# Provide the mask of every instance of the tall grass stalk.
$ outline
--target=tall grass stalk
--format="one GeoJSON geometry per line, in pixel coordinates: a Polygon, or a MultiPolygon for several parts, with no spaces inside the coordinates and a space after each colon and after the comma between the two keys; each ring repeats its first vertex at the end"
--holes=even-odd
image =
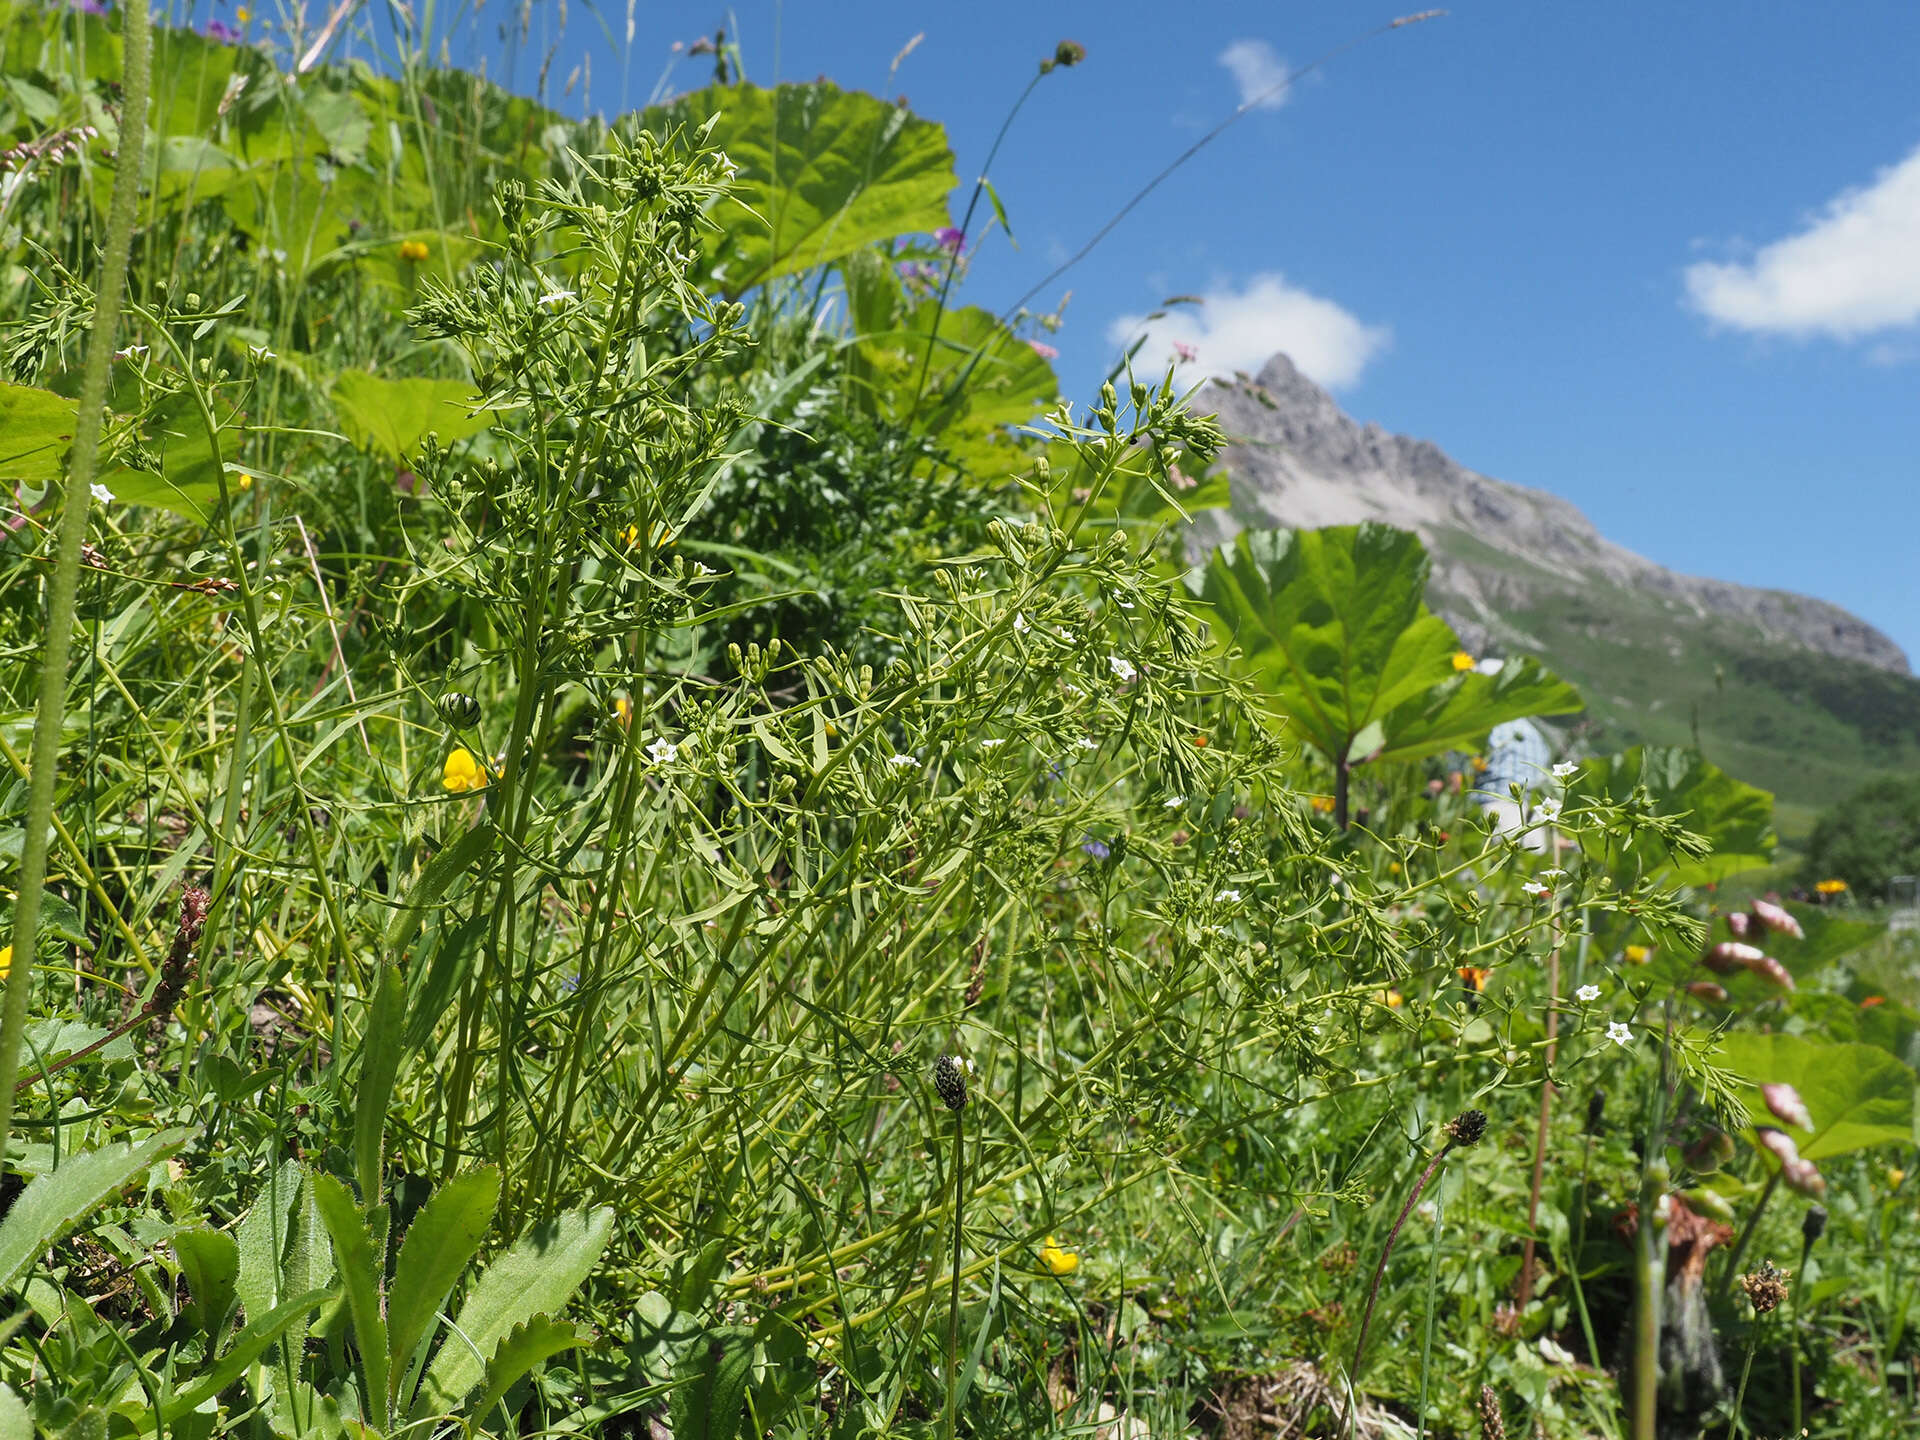
{"type": "Polygon", "coordinates": [[[47,617],[35,721],[18,897],[11,944],[14,958],[0,1006],[0,1163],[3,1167],[13,1116],[15,1087],[24,1037],[53,824],[61,730],[64,725],[69,655],[91,496],[134,225],[145,146],[151,51],[151,27],[148,0],[128,0],[124,7],[124,62],[120,130],[108,222],[58,532],[56,559],[47,583],[47,617]]]}

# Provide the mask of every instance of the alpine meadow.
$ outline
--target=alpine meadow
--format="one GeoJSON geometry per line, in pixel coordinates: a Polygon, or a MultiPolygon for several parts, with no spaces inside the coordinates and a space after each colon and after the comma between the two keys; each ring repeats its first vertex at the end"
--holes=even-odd
{"type": "MultiPolygon", "coordinates": [[[[1064,396],[1051,363],[1058,314],[969,303],[971,254],[1009,219],[989,179],[961,183],[940,121],[829,81],[750,85],[726,33],[702,43],[713,83],[611,120],[571,117],[437,59],[427,31],[401,28],[383,65],[150,16],[148,3],[0,3],[0,908],[0,1437],[1102,1437],[1901,1437],[1920,1433],[1914,1089],[1920,1044],[1914,937],[1839,887],[1781,900],[1772,797],[1686,746],[1582,747],[1582,694],[1533,656],[1488,665],[1430,605],[1422,539],[1384,524],[1242,530],[1206,549],[1191,522],[1229,504],[1228,433],[1194,386],[1131,357],[1093,394],[1064,396]],[[1524,775],[1501,768],[1516,730],[1550,747],[1524,775]]],[[[1100,62],[1069,40],[1000,77],[1018,97],[1100,62]]]]}

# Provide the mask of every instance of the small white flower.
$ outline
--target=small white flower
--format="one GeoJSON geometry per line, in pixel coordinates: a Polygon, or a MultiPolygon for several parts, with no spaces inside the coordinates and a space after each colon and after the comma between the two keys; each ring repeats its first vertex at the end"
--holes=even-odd
{"type": "Polygon", "coordinates": [[[896,753],[889,757],[888,763],[898,768],[918,768],[922,762],[911,755],[903,753],[896,753]]]}
{"type": "Polygon", "coordinates": [[[1090,751],[1098,748],[1097,742],[1090,737],[1083,736],[1075,739],[1074,746],[1079,749],[1090,751]]]}
{"type": "Polygon", "coordinates": [[[1527,894],[1536,898],[1544,897],[1551,893],[1548,885],[1535,881],[1524,882],[1521,888],[1527,894]]]}
{"type": "Polygon", "coordinates": [[[103,505],[114,503],[116,496],[105,484],[96,482],[90,485],[90,491],[93,499],[103,505]]]}
{"type": "Polygon", "coordinates": [[[1133,664],[1120,655],[1110,655],[1109,660],[1110,669],[1116,678],[1123,683],[1129,683],[1137,679],[1137,671],[1133,664]]]}
{"type": "Polygon", "coordinates": [[[1238,903],[1241,898],[1240,890],[1232,888],[1227,888],[1220,891],[1215,898],[1217,902],[1238,903]]]}
{"type": "Polygon", "coordinates": [[[551,307],[576,298],[575,293],[571,291],[555,287],[540,296],[536,303],[541,306],[551,307]]]}
{"type": "Polygon", "coordinates": [[[1580,987],[1576,992],[1576,999],[1583,1004],[1589,1004],[1599,999],[1601,994],[1600,988],[1596,985],[1588,984],[1580,987]]]}
{"type": "Polygon", "coordinates": [[[1023,614],[1016,612],[1012,622],[1012,629],[1019,634],[1026,634],[1031,627],[1023,614]]]}
{"type": "Polygon", "coordinates": [[[1541,872],[1541,878],[1548,880],[1557,880],[1564,877],[1568,872],[1563,869],[1556,867],[1541,872]]]}
{"type": "Polygon", "coordinates": [[[1562,808],[1560,802],[1550,799],[1541,799],[1535,803],[1536,814],[1540,820],[1550,822],[1558,818],[1562,808]]]}
{"type": "Polygon", "coordinates": [[[695,576],[702,577],[709,576],[717,573],[714,569],[701,562],[695,562],[692,568],[695,576]]]}
{"type": "Polygon", "coordinates": [[[264,345],[258,346],[249,345],[248,352],[250,359],[257,363],[278,358],[276,354],[264,345]]]}
{"type": "Polygon", "coordinates": [[[1136,608],[1135,602],[1124,600],[1120,600],[1116,602],[1119,608],[1130,610],[1136,608]]]}
{"type": "Polygon", "coordinates": [[[1608,1024],[1607,1039],[1619,1046],[1624,1047],[1631,1043],[1633,1037],[1629,1026],[1620,1022],[1612,1022],[1608,1024]]]}
{"type": "Polygon", "coordinates": [[[1554,778],[1563,782],[1569,779],[1579,771],[1580,767],[1576,762],[1564,761],[1553,765],[1551,772],[1554,778]]]}
{"type": "Polygon", "coordinates": [[[149,354],[149,347],[135,344],[115,352],[114,359],[123,361],[136,358],[144,359],[149,354]]]}
{"type": "Polygon", "coordinates": [[[1057,627],[1057,632],[1061,639],[1069,644],[1073,643],[1075,637],[1071,631],[1065,627],[1057,627]]]}
{"type": "Polygon", "coordinates": [[[1187,802],[1187,797],[1183,795],[1177,795],[1169,798],[1163,802],[1164,808],[1172,809],[1179,808],[1187,802]]]}
{"type": "Polygon", "coordinates": [[[1004,744],[1005,740],[1002,738],[989,738],[981,742],[980,748],[984,750],[992,749],[1004,744]]]}
{"type": "Polygon", "coordinates": [[[677,757],[678,747],[663,736],[655,738],[646,748],[646,753],[652,762],[656,764],[672,763],[677,757]]]}

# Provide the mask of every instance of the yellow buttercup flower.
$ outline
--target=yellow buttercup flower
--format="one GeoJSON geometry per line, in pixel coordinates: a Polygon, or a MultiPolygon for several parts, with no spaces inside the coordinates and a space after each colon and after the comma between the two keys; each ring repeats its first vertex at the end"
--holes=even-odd
{"type": "Polygon", "coordinates": [[[249,23],[252,17],[250,8],[244,5],[236,8],[236,19],[243,25],[249,23]]]}
{"type": "Polygon", "coordinates": [[[1452,667],[1457,672],[1467,671],[1475,668],[1476,662],[1473,656],[1464,651],[1456,651],[1451,658],[1452,667]]]}
{"type": "Polygon", "coordinates": [[[1390,1008],[1401,1008],[1404,1003],[1404,996],[1397,989],[1388,989],[1382,993],[1381,999],[1390,1008]]]}
{"type": "Polygon", "coordinates": [[[485,788],[490,778],[487,769],[481,761],[465,748],[456,747],[448,755],[443,768],[443,786],[449,792],[469,792],[485,788]]]}
{"type": "Polygon", "coordinates": [[[1653,951],[1653,947],[1638,945],[1627,945],[1624,951],[1624,957],[1630,964],[1641,965],[1647,964],[1653,951]]]}
{"type": "Polygon", "coordinates": [[[1331,814],[1334,809],[1334,802],[1331,797],[1317,795],[1310,797],[1310,807],[1314,813],[1331,814]]]}
{"type": "Polygon", "coordinates": [[[630,726],[633,708],[631,699],[626,696],[621,696],[616,699],[613,707],[615,719],[624,728],[630,726]]]}
{"type": "Polygon", "coordinates": [[[5,979],[10,973],[13,951],[12,946],[0,947],[0,979],[5,979]]]}
{"type": "Polygon", "coordinates": [[[1054,1276],[1063,1276],[1073,1273],[1080,1265],[1080,1254],[1074,1250],[1063,1249],[1058,1246],[1053,1236],[1048,1236],[1039,1253],[1040,1262],[1054,1276]]]}
{"type": "Polygon", "coordinates": [[[1849,887],[1846,881],[1836,878],[1820,880],[1816,884],[1815,889],[1818,894],[1826,896],[1840,895],[1846,893],[1849,887]]]}
{"type": "Polygon", "coordinates": [[[399,254],[401,261],[409,263],[419,263],[428,260],[430,252],[428,246],[424,241],[411,239],[400,242],[399,254]]]}

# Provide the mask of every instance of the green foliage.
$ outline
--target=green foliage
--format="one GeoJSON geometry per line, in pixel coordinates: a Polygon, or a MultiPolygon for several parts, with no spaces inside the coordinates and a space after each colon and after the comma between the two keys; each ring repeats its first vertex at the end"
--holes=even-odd
{"type": "Polygon", "coordinates": [[[1920,874],[1920,779],[1891,777],[1870,782],[1820,816],[1807,842],[1804,875],[1809,882],[1833,878],[1841,879],[1863,899],[1885,898],[1892,876],[1920,874]]]}
{"type": "Polygon", "coordinates": [[[1791,1034],[1728,1033],[1716,1041],[1717,1058],[1749,1084],[1744,1097],[1752,1123],[1780,1128],[1784,1123],[1768,1109],[1759,1091],[1760,1084],[1788,1084],[1797,1091],[1814,1123],[1812,1131],[1792,1132],[1802,1158],[1816,1162],[1873,1146],[1912,1144],[1915,1072],[1882,1049],[1870,1045],[1817,1043],[1791,1034]]]}
{"type": "Polygon", "coordinates": [[[137,1143],[115,1143],[72,1158],[57,1168],[36,1177],[15,1200],[0,1225],[0,1289],[12,1289],[53,1243],[86,1218],[108,1195],[143,1174],[151,1165],[180,1148],[190,1137],[190,1132],[176,1129],[161,1132],[137,1143]]]}
{"type": "Polygon", "coordinates": [[[833,263],[873,243],[912,232],[930,231],[947,224],[947,197],[955,184],[952,155],[943,128],[870,94],[844,91],[825,81],[761,89],[747,84],[708,87],[641,116],[641,123],[663,138],[676,132],[699,137],[727,155],[731,170],[729,190],[706,212],[715,231],[710,271],[730,299],[776,279],[833,263]]]}
{"type": "Polygon", "coordinates": [[[1693,751],[1677,748],[1635,747],[1619,755],[1589,759],[1582,764],[1579,792],[1627,808],[1668,817],[1709,846],[1674,847],[1667,835],[1651,830],[1635,842],[1631,858],[1646,870],[1672,872],[1684,883],[1705,883],[1770,863],[1776,840],[1772,820],[1773,796],[1727,774],[1693,751]]]}
{"type": "Polygon", "coordinates": [[[490,416],[473,412],[473,387],[460,380],[384,379],[355,370],[344,370],[335,379],[329,394],[344,431],[356,444],[376,451],[397,462],[407,460],[429,433],[437,436],[442,444],[450,444],[482,432],[493,422],[490,416]]]}
{"type": "Polygon", "coordinates": [[[1226,642],[1238,648],[1239,661],[1274,701],[1289,730],[1333,764],[1342,785],[1352,766],[1378,761],[1411,761],[1465,746],[1503,722],[1525,716],[1570,713],[1582,705],[1577,693],[1526,658],[1508,663],[1497,676],[1455,669],[1459,641],[1449,626],[1423,603],[1430,562],[1414,534],[1370,523],[1311,531],[1243,531],[1230,550],[1217,550],[1190,584],[1218,615],[1226,642]]]}

